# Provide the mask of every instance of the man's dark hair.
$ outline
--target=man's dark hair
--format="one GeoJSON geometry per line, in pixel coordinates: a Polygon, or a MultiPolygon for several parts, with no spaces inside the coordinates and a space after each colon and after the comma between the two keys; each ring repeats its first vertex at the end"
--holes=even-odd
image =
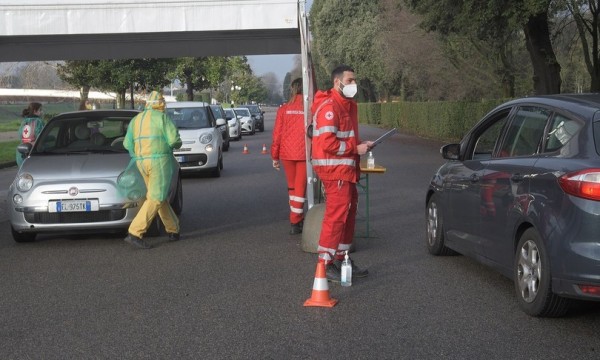
{"type": "Polygon", "coordinates": [[[340,78],[342,77],[344,72],[347,71],[354,72],[354,69],[347,65],[340,65],[333,70],[331,74],[331,80],[333,84],[335,78],[340,78]]]}

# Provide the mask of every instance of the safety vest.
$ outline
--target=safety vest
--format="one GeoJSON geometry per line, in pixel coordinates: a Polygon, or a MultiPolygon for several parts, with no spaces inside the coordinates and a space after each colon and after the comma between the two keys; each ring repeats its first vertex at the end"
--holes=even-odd
{"type": "Polygon", "coordinates": [[[313,105],[313,114],[312,155],[311,163],[314,171],[321,180],[341,180],[355,183],[359,181],[360,171],[360,158],[357,153],[358,135],[357,107],[355,102],[344,98],[335,91],[330,90],[326,92],[319,91],[315,95],[315,101],[313,105]]]}

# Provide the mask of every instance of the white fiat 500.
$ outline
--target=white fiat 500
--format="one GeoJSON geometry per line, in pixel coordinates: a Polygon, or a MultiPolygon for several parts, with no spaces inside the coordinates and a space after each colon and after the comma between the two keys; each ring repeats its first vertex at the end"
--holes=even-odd
{"type": "Polygon", "coordinates": [[[166,112],[170,119],[174,122],[178,129],[182,140],[182,147],[173,151],[175,156],[183,172],[194,171],[210,171],[214,177],[219,177],[223,168],[223,139],[219,126],[226,125],[225,119],[220,119],[216,120],[209,109],[209,104],[202,102],[174,102],[166,104],[166,112]]]}

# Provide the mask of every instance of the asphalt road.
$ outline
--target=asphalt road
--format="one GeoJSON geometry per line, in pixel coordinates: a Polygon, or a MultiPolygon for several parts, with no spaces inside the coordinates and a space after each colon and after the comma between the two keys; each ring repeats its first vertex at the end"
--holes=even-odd
{"type": "MultiPolygon", "coordinates": [[[[6,217],[0,212],[0,359],[327,359],[599,359],[600,355],[600,304],[581,304],[564,319],[534,319],[518,310],[511,281],[463,256],[434,257],[427,254],[424,244],[424,195],[430,176],[442,162],[438,151],[440,144],[398,134],[375,149],[376,162],[388,168],[385,174],[371,176],[371,238],[356,238],[355,262],[370,269],[370,277],[358,279],[348,289],[330,283],[330,295],[340,301],[334,308],[307,308],[302,305],[311,294],[317,255],[300,251],[300,236],[289,236],[288,210],[284,173],[272,170],[270,156],[261,154],[262,144],[269,146],[274,113],[267,113],[266,131],[233,143],[225,156],[223,177],[187,176],[184,180],[184,199],[181,242],[165,243],[165,237],[150,239],[157,246],[150,250],[134,249],[117,236],[98,234],[87,236],[41,236],[34,244],[14,244],[6,217]],[[243,145],[247,144],[251,154],[242,154],[243,145]]],[[[0,188],[8,188],[16,169],[0,169],[0,188]]],[[[373,139],[385,130],[367,126],[361,128],[361,137],[373,139]]]]}

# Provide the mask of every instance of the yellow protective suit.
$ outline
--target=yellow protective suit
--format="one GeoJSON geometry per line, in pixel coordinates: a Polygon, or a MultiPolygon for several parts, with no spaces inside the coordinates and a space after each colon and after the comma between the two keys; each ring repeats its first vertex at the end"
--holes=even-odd
{"type": "Polygon", "coordinates": [[[146,199],[139,212],[130,224],[129,233],[141,239],[158,213],[168,233],[174,233],[179,234],[179,220],[168,202],[168,193],[172,177],[178,166],[173,156],[173,149],[179,148],[182,143],[177,128],[164,112],[165,103],[161,93],[153,91],[146,104],[145,110],[131,120],[123,143],[135,162],[144,180],[147,190],[146,199]]]}

